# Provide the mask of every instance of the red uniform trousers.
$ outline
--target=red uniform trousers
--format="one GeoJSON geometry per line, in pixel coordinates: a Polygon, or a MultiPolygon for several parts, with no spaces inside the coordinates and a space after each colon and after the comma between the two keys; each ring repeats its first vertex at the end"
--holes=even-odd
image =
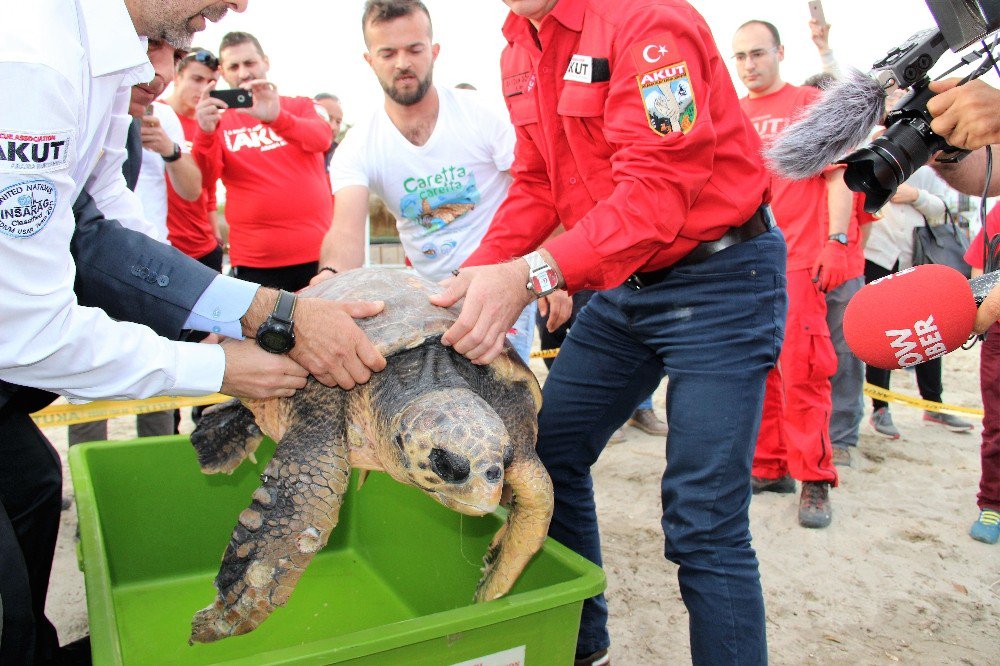
{"type": "Polygon", "coordinates": [[[981,474],[978,508],[1000,511],[1000,323],[991,325],[981,350],[980,378],[982,401],[984,412],[981,452],[981,474]]]}
{"type": "Polygon", "coordinates": [[[790,472],[792,477],[801,481],[827,481],[836,486],[839,478],[832,462],[832,447],[829,438],[829,424],[832,407],[830,377],[836,372],[837,360],[826,320],[826,303],[824,294],[813,283],[808,269],[788,271],[788,315],[784,342],[778,364],[768,375],[761,425],[753,461],[752,475],[763,478],[779,478],[790,472]]]}

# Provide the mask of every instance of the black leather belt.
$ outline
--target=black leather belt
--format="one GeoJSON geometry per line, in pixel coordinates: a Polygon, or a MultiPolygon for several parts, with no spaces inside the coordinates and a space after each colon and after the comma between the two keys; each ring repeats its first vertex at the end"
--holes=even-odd
{"type": "Polygon", "coordinates": [[[664,280],[674,268],[701,263],[713,255],[727,248],[751,239],[769,230],[775,226],[774,218],[769,205],[764,204],[748,220],[738,227],[732,227],[718,240],[701,242],[688,254],[673,264],[655,271],[635,273],[625,280],[623,284],[637,290],[654,285],[664,280]]]}

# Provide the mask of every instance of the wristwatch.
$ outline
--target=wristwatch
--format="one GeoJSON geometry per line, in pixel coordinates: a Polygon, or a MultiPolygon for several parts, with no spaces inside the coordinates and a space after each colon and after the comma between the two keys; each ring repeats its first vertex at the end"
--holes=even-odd
{"type": "Polygon", "coordinates": [[[849,241],[848,237],[846,233],[836,233],[828,236],[828,240],[832,240],[844,245],[848,245],[849,241]]]}
{"type": "Polygon", "coordinates": [[[173,151],[170,155],[166,156],[161,156],[164,162],[171,163],[177,161],[181,156],[181,151],[180,147],[177,143],[173,143],[173,151]]]}
{"type": "Polygon", "coordinates": [[[555,270],[551,267],[540,253],[536,251],[522,257],[527,261],[529,268],[529,279],[525,287],[539,298],[543,297],[555,291],[558,287],[558,276],[555,270]]]}
{"type": "Polygon", "coordinates": [[[293,316],[296,299],[295,295],[284,290],[280,290],[273,312],[259,328],[256,335],[256,339],[259,346],[266,351],[277,354],[286,353],[294,347],[295,343],[293,316]]]}

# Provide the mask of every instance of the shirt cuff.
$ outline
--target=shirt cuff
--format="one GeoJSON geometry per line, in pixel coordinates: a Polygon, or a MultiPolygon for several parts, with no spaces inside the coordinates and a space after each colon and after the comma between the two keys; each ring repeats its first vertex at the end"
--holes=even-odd
{"type": "Polygon", "coordinates": [[[175,383],[169,394],[176,396],[200,396],[218,392],[221,388],[225,370],[225,353],[219,344],[179,343],[180,347],[177,358],[175,383]]]}
{"type": "Polygon", "coordinates": [[[283,109],[280,109],[278,115],[269,123],[264,123],[270,126],[273,130],[279,133],[288,129],[293,125],[295,120],[294,116],[283,109]]]}
{"type": "Polygon", "coordinates": [[[210,284],[196,303],[185,323],[184,328],[223,335],[230,338],[243,339],[240,319],[248,310],[258,289],[259,285],[219,274],[210,284]]]}

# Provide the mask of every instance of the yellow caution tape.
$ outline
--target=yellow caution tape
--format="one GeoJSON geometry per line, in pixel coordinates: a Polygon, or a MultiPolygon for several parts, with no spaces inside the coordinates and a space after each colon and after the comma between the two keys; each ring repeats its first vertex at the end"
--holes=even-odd
{"type": "Polygon", "coordinates": [[[884,389],[865,382],[864,393],[870,397],[889,402],[896,402],[934,412],[951,412],[983,417],[984,413],[983,409],[957,406],[924,400],[884,389]]]}
{"type": "Polygon", "coordinates": [[[195,397],[162,397],[140,400],[118,401],[97,401],[80,405],[72,404],[51,405],[31,415],[38,428],[45,428],[70,425],[132,415],[171,410],[183,407],[210,405],[227,401],[231,397],[216,393],[207,396],[195,397]]]}

